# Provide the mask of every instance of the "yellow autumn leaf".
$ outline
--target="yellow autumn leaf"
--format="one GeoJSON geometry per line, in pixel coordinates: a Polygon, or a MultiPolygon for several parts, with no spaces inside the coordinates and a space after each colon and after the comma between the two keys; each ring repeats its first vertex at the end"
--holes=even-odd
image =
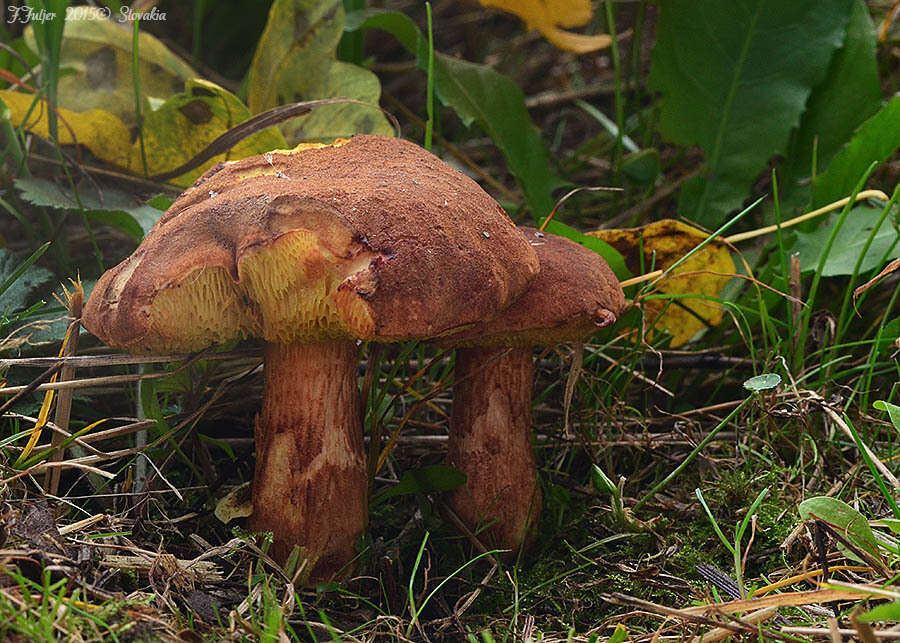
{"type": "MultiPolygon", "coordinates": [[[[140,140],[132,140],[130,129],[115,114],[97,108],[80,112],[60,108],[59,142],[64,145],[81,144],[103,161],[134,174],[144,175],[144,158],[146,158],[146,175],[152,176],[170,171],[187,162],[222,134],[250,117],[248,109],[233,94],[213,83],[202,79],[186,81],[184,92],[174,95],[153,110],[147,110],[144,115],[144,153],[142,157],[140,140]]],[[[172,183],[181,186],[188,186],[207,168],[220,161],[242,158],[267,151],[287,147],[278,129],[273,127],[253,135],[239,142],[227,153],[214,157],[201,166],[174,179],[172,183]]],[[[0,89],[0,98],[8,106],[12,123],[40,136],[49,137],[46,102],[36,100],[34,95],[0,89]]]]}
{"type": "Polygon", "coordinates": [[[590,21],[592,13],[590,0],[479,0],[483,6],[502,10],[515,14],[524,20],[529,29],[537,29],[554,45],[558,48],[576,53],[585,53],[608,47],[611,42],[611,36],[607,34],[589,35],[578,34],[559,28],[581,26],[590,21]]]}
{"type": "MultiPolygon", "coordinates": [[[[136,125],[133,78],[132,42],[133,36],[131,23],[124,23],[109,19],[109,10],[100,7],[79,6],[75,12],[68,12],[62,38],[59,64],[62,71],[58,83],[58,106],[77,112],[101,109],[115,115],[128,127],[136,125]]],[[[185,82],[198,74],[154,36],[142,30],[139,35],[138,51],[139,57],[138,72],[142,96],[152,102],[159,103],[184,90],[185,82]]],[[[24,41],[33,52],[39,51],[33,29],[30,24],[24,32],[24,41]]]]}
{"type": "MultiPolygon", "coordinates": [[[[99,158],[122,169],[128,166],[131,144],[130,131],[120,119],[109,112],[99,109],[91,109],[81,112],[58,108],[59,121],[58,134],[59,143],[63,145],[81,144],[99,158]]],[[[8,90],[0,90],[0,98],[7,106],[10,112],[9,119],[12,124],[44,138],[50,138],[47,114],[47,104],[34,95],[8,90]]]]}
{"type": "MultiPolygon", "coordinates": [[[[723,240],[715,239],[682,263],[670,274],[655,284],[655,290],[659,293],[686,297],[651,299],[644,300],[647,321],[655,321],[654,329],[667,331],[671,336],[670,346],[674,348],[686,344],[699,330],[720,324],[723,316],[721,305],[716,301],[736,268],[729,247],[723,240]]],[[[665,270],[709,237],[708,233],[682,222],[670,219],[656,222],[639,228],[602,230],[586,233],[607,242],[625,257],[628,268],[636,274],[654,269],[665,270]]]]}

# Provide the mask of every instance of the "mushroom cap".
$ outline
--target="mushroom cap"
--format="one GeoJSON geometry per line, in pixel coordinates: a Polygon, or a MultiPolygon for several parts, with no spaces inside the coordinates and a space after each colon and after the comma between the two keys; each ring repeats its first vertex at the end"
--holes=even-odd
{"type": "Polygon", "coordinates": [[[84,308],[83,325],[107,344],[133,351],[191,351],[241,336],[257,336],[271,342],[291,343],[341,338],[394,341],[436,337],[490,318],[517,298],[540,268],[536,254],[498,204],[473,181],[415,144],[390,137],[359,135],[344,143],[313,149],[272,152],[213,167],[173,203],[131,256],[102,275],[84,308]]]}
{"type": "Polygon", "coordinates": [[[540,261],[540,271],[523,295],[509,307],[490,320],[440,339],[439,343],[446,346],[524,347],[556,344],[579,340],[614,322],[625,306],[624,294],[617,278],[605,260],[597,253],[568,239],[527,227],[519,227],[521,233],[535,250],[540,261]]]}

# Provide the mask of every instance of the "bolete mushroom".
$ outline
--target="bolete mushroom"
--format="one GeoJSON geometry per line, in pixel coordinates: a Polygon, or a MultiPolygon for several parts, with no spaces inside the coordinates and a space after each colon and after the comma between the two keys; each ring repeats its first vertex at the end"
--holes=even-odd
{"type": "Polygon", "coordinates": [[[531,410],[534,348],[580,340],[614,321],[625,305],[622,287],[601,255],[567,239],[522,226],[521,232],[537,252],[541,271],[518,301],[493,319],[440,340],[441,345],[456,346],[455,379],[448,448],[448,461],[467,475],[467,482],[449,495],[450,506],[470,530],[487,527],[484,533],[489,544],[516,552],[530,537],[541,509],[541,494],[531,442],[531,410]]]}
{"type": "Polygon", "coordinates": [[[84,325],[107,344],[137,352],[195,351],[233,338],[255,336],[264,339],[264,399],[256,423],[256,461],[250,529],[273,532],[272,554],[282,562],[297,544],[309,562],[309,583],[335,576],[351,560],[365,523],[367,487],[357,375],[357,340],[398,341],[434,337],[491,317],[518,297],[538,270],[536,254],[496,202],[473,181],[413,143],[381,136],[358,136],[343,144],[299,151],[278,151],[214,167],[176,200],[131,256],[101,277],[85,307],[84,325]]]}

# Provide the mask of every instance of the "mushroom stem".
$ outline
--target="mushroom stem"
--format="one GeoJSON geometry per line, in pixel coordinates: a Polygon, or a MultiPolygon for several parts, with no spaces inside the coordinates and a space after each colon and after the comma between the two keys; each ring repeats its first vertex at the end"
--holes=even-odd
{"type": "Polygon", "coordinates": [[[310,583],[330,579],[343,570],[355,555],[355,546],[364,529],[366,513],[366,475],[359,393],[356,380],[357,350],[354,341],[336,340],[309,344],[267,344],[265,350],[265,388],[262,408],[256,423],[256,464],[253,488],[253,513],[249,524],[253,531],[271,531],[274,537],[270,553],[276,560],[285,561],[295,545],[301,546],[301,559],[308,558],[310,583]]]}
{"type": "Polygon", "coordinates": [[[534,366],[532,348],[477,348],[457,348],[456,355],[454,397],[449,433],[448,456],[450,464],[468,475],[466,484],[452,492],[449,499],[451,507],[469,528],[476,531],[490,524],[481,537],[490,545],[516,551],[530,539],[541,510],[541,495],[531,441],[531,406],[534,366]]]}

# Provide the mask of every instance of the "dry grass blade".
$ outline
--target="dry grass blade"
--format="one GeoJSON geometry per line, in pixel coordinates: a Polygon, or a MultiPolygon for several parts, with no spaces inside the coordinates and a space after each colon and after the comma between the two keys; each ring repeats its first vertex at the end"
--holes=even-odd
{"type": "MultiPolygon", "coordinates": [[[[56,394],[54,390],[48,390],[45,395],[39,411],[38,416],[29,439],[16,462],[16,466],[21,466],[31,453],[37,443],[48,420],[50,410],[56,394]]],[[[64,354],[71,339],[76,323],[71,323],[67,330],[60,349],[60,357],[64,354]]],[[[50,383],[52,384],[56,382],[59,375],[59,371],[50,376],[50,383]]],[[[66,369],[61,368],[60,372],[66,369]]]]}
{"type": "Polygon", "coordinates": [[[741,633],[744,629],[738,625],[720,622],[702,615],[690,614],[676,608],[672,608],[647,601],[621,593],[617,592],[609,595],[601,595],[604,600],[614,604],[634,607],[647,612],[698,624],[716,628],[720,627],[728,630],[733,633],[741,633]]]}
{"type": "Polygon", "coordinates": [[[769,607],[783,607],[809,605],[846,600],[858,600],[862,598],[859,591],[844,589],[821,589],[809,591],[792,592],[768,596],[756,599],[745,599],[713,604],[696,606],[682,609],[680,613],[693,615],[723,613],[734,613],[769,607]]]}
{"type": "MultiPolygon", "coordinates": [[[[823,628],[803,626],[784,626],[780,631],[785,634],[795,636],[800,636],[812,638],[822,638],[831,637],[831,641],[843,641],[845,637],[852,640],[853,637],[858,636],[858,631],[854,629],[840,628],[823,628]]],[[[877,631],[873,632],[874,640],[898,640],[900,637],[900,631],[895,630],[877,631]]]]}
{"type": "MultiPolygon", "coordinates": [[[[814,569],[803,573],[790,576],[779,581],[760,588],[754,591],[750,598],[758,598],[771,592],[800,582],[807,581],[822,575],[825,570],[819,569],[814,569]]],[[[840,571],[871,572],[875,571],[872,567],[859,565],[835,565],[828,568],[829,574],[833,572],[840,571]]]]}
{"type": "MultiPolygon", "coordinates": [[[[759,625],[769,620],[777,614],[777,607],[772,606],[752,612],[741,618],[738,622],[748,628],[759,625]]],[[[720,627],[693,638],[692,643],[711,643],[723,640],[735,634],[731,629],[720,627]]]]}
{"type": "MultiPolygon", "coordinates": [[[[865,450],[868,456],[885,479],[890,482],[894,489],[900,489],[900,482],[889,469],[875,454],[866,444],[862,443],[862,446],[865,450]]],[[[853,441],[853,434],[842,417],[819,398],[822,402],[821,407],[828,417],[853,441]]]]}
{"type": "Polygon", "coordinates": [[[859,619],[862,606],[857,606],[850,614],[850,620],[856,631],[859,640],[863,643],[877,643],[877,639],[875,635],[873,627],[868,623],[859,619]]]}
{"type": "Polygon", "coordinates": [[[867,282],[856,288],[853,293],[854,300],[857,298],[864,292],[873,286],[885,276],[894,272],[900,267],[900,257],[887,264],[877,275],[867,282]]]}
{"type": "MultiPolygon", "coordinates": [[[[110,367],[124,365],[157,364],[176,362],[189,359],[193,356],[189,354],[144,355],[136,355],[116,353],[97,355],[66,356],[54,357],[32,357],[0,359],[0,369],[19,367],[41,367],[45,368],[57,365],[78,368],[110,367]]],[[[202,360],[220,360],[245,357],[251,358],[259,356],[259,351],[250,349],[221,352],[207,352],[202,354],[202,360]]]]}
{"type": "Polygon", "coordinates": [[[564,399],[564,434],[567,438],[572,436],[570,424],[570,411],[575,389],[581,374],[583,362],[584,346],[584,342],[576,342],[573,353],[572,361],[566,381],[564,399]]]}
{"type": "MultiPolygon", "coordinates": [[[[81,323],[80,322],[84,300],[84,292],[80,281],[72,281],[73,289],[71,293],[63,286],[69,318],[69,324],[66,335],[68,342],[64,344],[63,348],[60,354],[61,358],[73,356],[77,353],[81,323]]],[[[54,422],[63,432],[68,428],[74,391],[70,389],[60,392],[57,401],[54,422]]],[[[48,458],[52,461],[61,461],[64,457],[64,449],[60,448],[64,438],[62,432],[54,431],[51,435],[51,452],[48,458]]],[[[45,479],[45,487],[50,495],[58,495],[61,469],[57,468],[50,468],[45,479]]],[[[65,365],[59,373],[59,381],[68,381],[74,379],[74,368],[70,365],[65,365]]]]}

